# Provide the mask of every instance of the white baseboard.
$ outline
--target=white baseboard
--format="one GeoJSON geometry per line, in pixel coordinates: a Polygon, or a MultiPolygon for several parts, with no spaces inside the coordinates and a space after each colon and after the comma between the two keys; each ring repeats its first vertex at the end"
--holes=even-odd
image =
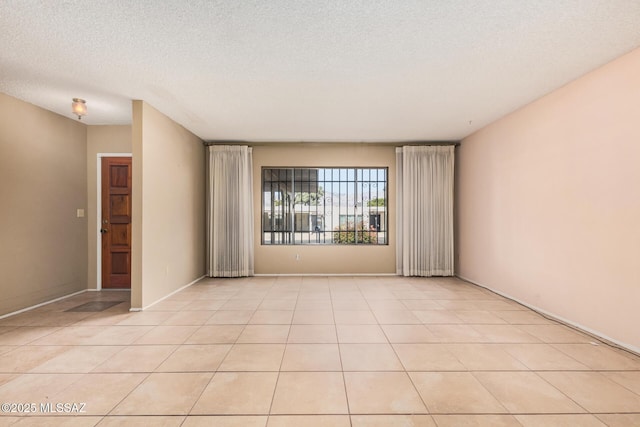
{"type": "Polygon", "coordinates": [[[460,275],[455,276],[470,283],[481,287],[518,303],[540,314],[585,333],[614,346],[631,352],[637,355],[640,355],[640,348],[627,343],[622,342],[616,339],[610,337],[600,332],[570,320],[556,314],[543,309],[528,303],[496,289],[460,275]]]}
{"type": "Polygon", "coordinates": [[[47,305],[67,298],[89,291],[86,289],[69,294],[44,302],[31,306],[9,313],[0,316],[0,320],[1,319],[15,315],[47,305]]]}
{"type": "Polygon", "coordinates": [[[191,286],[206,277],[206,275],[202,275],[191,282],[179,288],[165,296],[146,306],[141,308],[130,308],[129,312],[136,312],[143,311],[166,299],[183,290],[191,286]]]}
{"type": "Polygon", "coordinates": [[[290,274],[254,274],[254,277],[275,277],[279,276],[294,277],[354,277],[358,277],[395,276],[398,274],[394,273],[296,273],[290,274]]]}

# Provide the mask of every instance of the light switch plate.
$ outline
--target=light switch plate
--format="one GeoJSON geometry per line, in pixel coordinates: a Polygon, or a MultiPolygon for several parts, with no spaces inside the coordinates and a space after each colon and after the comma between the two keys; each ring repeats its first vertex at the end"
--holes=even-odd
{"type": "Polygon", "coordinates": [[[85,216],[85,212],[84,209],[77,209],[77,217],[80,218],[84,217],[85,216]]]}

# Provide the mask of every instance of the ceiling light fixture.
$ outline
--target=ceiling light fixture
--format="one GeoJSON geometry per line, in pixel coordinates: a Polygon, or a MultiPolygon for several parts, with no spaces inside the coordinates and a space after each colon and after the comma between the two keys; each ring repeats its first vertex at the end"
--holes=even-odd
{"type": "Polygon", "coordinates": [[[81,117],[87,114],[86,100],[78,98],[73,98],[72,107],[72,113],[78,116],[78,120],[81,120],[81,117]]]}

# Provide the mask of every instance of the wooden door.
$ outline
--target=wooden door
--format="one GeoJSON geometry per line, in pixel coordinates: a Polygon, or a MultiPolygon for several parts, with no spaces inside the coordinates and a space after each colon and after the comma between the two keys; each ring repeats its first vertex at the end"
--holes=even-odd
{"type": "Polygon", "coordinates": [[[132,165],[130,157],[103,157],[102,162],[102,218],[101,222],[102,250],[102,288],[131,288],[131,223],[132,201],[132,165]]]}

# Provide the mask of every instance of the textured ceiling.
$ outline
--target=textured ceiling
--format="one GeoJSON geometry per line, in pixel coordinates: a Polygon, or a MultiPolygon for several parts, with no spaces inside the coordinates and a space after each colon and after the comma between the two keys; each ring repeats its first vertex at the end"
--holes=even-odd
{"type": "Polygon", "coordinates": [[[130,124],[131,99],[143,99],[203,139],[267,141],[365,141],[456,140],[640,45],[640,0],[301,0],[236,1],[114,0],[86,1],[39,0],[1,0],[0,5],[0,91],[69,117],[71,97],[85,97],[90,112],[82,121],[88,124],[130,124]]]}

